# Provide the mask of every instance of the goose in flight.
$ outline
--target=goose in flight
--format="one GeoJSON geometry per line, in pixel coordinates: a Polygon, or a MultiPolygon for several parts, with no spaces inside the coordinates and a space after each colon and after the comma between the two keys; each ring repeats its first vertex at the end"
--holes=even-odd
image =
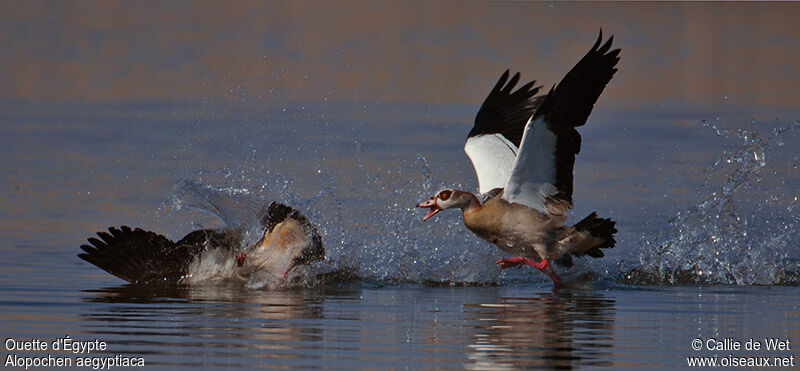
{"type": "Polygon", "coordinates": [[[581,137],[575,128],[585,124],[597,99],[616,71],[620,49],[610,50],[613,36],[603,43],[602,29],[597,41],[588,53],[546,95],[536,96],[541,87],[535,87],[535,80],[513,91],[520,78],[519,72],[509,79],[509,70],[505,71],[480,108],[465,144],[465,150],[477,174],[480,195],[454,189],[444,189],[416,206],[430,209],[423,220],[427,220],[442,210],[457,208],[462,210],[465,225],[478,236],[496,245],[514,257],[495,261],[503,268],[531,265],[549,275],[558,288],[562,282],[549,263],[554,261],[566,266],[572,266],[572,256],[603,257],[603,249],[614,247],[615,221],[599,218],[595,211],[573,226],[563,225],[573,204],[573,165],[581,144],[581,137]]]}
{"type": "Polygon", "coordinates": [[[92,237],[88,239],[89,244],[80,246],[84,253],[77,255],[82,259],[116,276],[132,283],[149,284],[161,282],[187,284],[214,281],[235,281],[247,283],[257,282],[259,287],[279,288],[293,268],[324,260],[325,253],[320,236],[315,228],[306,217],[293,208],[277,202],[272,202],[258,211],[259,237],[253,245],[248,243],[243,229],[226,227],[218,230],[202,229],[191,232],[175,243],[163,235],[137,228],[133,229],[126,226],[109,228],[107,232],[96,233],[99,238],[92,237]]]}

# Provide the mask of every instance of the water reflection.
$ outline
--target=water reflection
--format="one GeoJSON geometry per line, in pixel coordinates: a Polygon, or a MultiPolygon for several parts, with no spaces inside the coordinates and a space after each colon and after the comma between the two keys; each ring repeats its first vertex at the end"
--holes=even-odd
{"type": "Polygon", "coordinates": [[[216,285],[184,287],[147,287],[127,285],[85,292],[84,302],[112,304],[108,305],[91,305],[80,317],[82,331],[108,342],[115,353],[141,355],[148,365],[240,367],[271,365],[271,361],[285,365],[295,359],[299,362],[306,362],[320,356],[313,351],[323,346],[323,335],[319,329],[298,324],[312,323],[325,318],[323,307],[324,296],[316,290],[254,291],[234,286],[216,285]]]}
{"type": "Polygon", "coordinates": [[[585,366],[608,365],[611,354],[615,313],[615,300],[602,295],[578,293],[557,293],[543,292],[531,297],[504,297],[492,303],[466,304],[466,318],[477,330],[468,346],[471,350],[470,356],[471,368],[482,369],[542,367],[558,369],[571,368],[578,365],[585,366]]]}

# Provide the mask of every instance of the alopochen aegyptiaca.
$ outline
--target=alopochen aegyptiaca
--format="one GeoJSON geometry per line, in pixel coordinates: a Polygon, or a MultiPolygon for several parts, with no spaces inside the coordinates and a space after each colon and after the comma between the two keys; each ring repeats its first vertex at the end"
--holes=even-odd
{"type": "Polygon", "coordinates": [[[245,242],[244,230],[228,228],[218,230],[204,229],[193,231],[176,243],[159,234],[137,228],[133,229],[126,226],[109,228],[110,233],[102,232],[97,233],[100,239],[88,238],[90,245],[80,246],[86,253],[78,254],[80,258],[108,272],[129,282],[147,284],[161,282],[188,284],[212,281],[238,281],[265,287],[275,288],[281,285],[286,275],[296,267],[323,260],[325,254],[320,235],[308,219],[293,208],[277,202],[272,202],[259,210],[260,224],[263,235],[256,243],[248,246],[245,242]]]}
{"type": "Polygon", "coordinates": [[[562,282],[550,265],[551,260],[570,266],[573,256],[603,257],[602,249],[614,247],[615,222],[597,217],[594,212],[573,226],[563,225],[572,206],[574,156],[580,151],[581,138],[575,127],[584,125],[597,99],[616,71],[619,49],[610,50],[613,36],[601,46],[602,32],[592,48],[561,81],[544,96],[535,96],[541,87],[534,87],[535,80],[512,92],[520,77],[518,72],[508,81],[509,70],[503,74],[481,107],[466,141],[465,148],[478,177],[480,196],[463,190],[444,189],[417,207],[431,208],[424,221],[444,209],[458,208],[462,210],[465,226],[476,234],[514,256],[495,262],[503,268],[529,265],[548,273],[558,288],[562,282]]]}

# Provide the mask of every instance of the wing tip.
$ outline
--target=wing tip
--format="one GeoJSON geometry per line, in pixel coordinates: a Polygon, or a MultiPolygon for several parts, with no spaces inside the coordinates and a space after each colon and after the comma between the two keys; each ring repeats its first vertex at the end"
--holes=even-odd
{"type": "Polygon", "coordinates": [[[531,81],[517,88],[522,73],[518,72],[511,75],[510,69],[506,69],[502,74],[492,90],[482,104],[475,118],[474,125],[466,137],[469,138],[485,134],[500,134],[517,146],[521,140],[525,125],[534,112],[542,101],[535,98],[542,86],[536,86],[536,80],[531,81]]]}
{"type": "Polygon", "coordinates": [[[490,96],[495,93],[501,91],[501,90],[505,85],[510,73],[510,69],[506,69],[497,82],[495,86],[492,90],[490,94],[490,96]]]}
{"type": "Polygon", "coordinates": [[[597,40],[596,41],[592,48],[592,50],[597,50],[598,48],[601,44],[603,37],[603,33],[602,28],[600,28],[597,40]]]}
{"type": "Polygon", "coordinates": [[[615,36],[611,35],[604,43],[603,40],[603,33],[602,28],[600,28],[597,40],[590,50],[589,55],[597,54],[604,57],[616,58],[615,62],[619,60],[618,56],[622,49],[619,48],[611,50],[615,36]]]}

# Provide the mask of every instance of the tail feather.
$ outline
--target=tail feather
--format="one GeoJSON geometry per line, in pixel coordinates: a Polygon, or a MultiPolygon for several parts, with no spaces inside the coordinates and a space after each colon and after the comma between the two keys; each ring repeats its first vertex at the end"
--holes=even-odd
{"type": "Polygon", "coordinates": [[[109,228],[110,233],[102,232],[97,233],[99,239],[92,237],[88,239],[89,245],[80,246],[84,253],[77,255],[82,259],[108,272],[129,282],[144,283],[159,281],[178,281],[185,273],[186,267],[202,249],[202,245],[178,244],[161,235],[137,228],[133,230],[125,225],[118,229],[113,227],[109,228]]]}
{"type": "Polygon", "coordinates": [[[588,249],[581,252],[576,252],[576,255],[587,255],[594,258],[599,258],[604,256],[602,249],[614,248],[616,242],[613,235],[618,231],[615,227],[615,222],[608,218],[598,218],[596,212],[595,211],[573,226],[577,231],[587,231],[594,237],[602,240],[602,242],[588,249]]]}

